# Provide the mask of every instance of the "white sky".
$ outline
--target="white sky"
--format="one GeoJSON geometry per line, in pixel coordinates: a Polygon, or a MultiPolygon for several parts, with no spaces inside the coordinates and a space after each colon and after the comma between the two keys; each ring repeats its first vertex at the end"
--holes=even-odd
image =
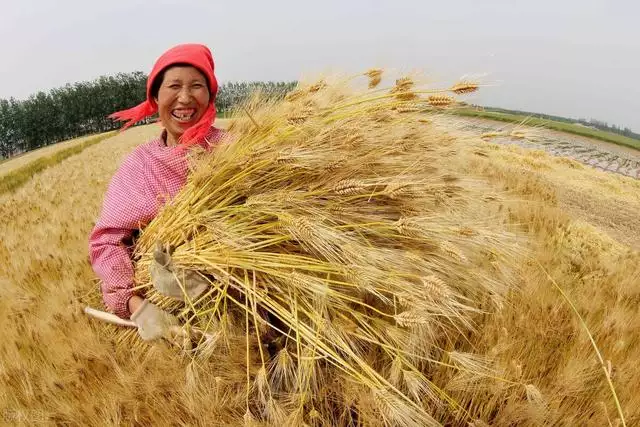
{"type": "Polygon", "coordinates": [[[213,50],[219,81],[262,80],[289,80],[325,71],[358,72],[374,66],[403,71],[422,70],[433,80],[449,83],[466,74],[483,75],[486,82],[492,82],[470,101],[484,104],[573,117],[596,118],[640,131],[640,2],[633,0],[460,0],[456,1],[348,0],[299,1],[127,0],[90,1],[70,0],[0,0],[0,98],[24,98],[35,92],[102,75],[139,70],[149,72],[155,59],[166,49],[181,42],[202,42],[213,50]]]}

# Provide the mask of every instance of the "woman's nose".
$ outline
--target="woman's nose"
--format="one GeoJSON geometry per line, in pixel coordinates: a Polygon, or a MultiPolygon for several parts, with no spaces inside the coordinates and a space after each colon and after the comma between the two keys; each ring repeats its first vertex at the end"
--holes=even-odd
{"type": "Polygon", "coordinates": [[[190,89],[187,87],[183,87],[180,91],[178,95],[178,101],[182,103],[188,103],[192,100],[192,95],[190,89]]]}

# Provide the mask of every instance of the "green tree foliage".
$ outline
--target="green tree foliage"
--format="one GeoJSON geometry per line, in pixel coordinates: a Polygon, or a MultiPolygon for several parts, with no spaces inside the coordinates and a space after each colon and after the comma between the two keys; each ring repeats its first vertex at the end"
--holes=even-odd
{"type": "MultiPolygon", "coordinates": [[[[146,75],[141,72],[132,72],[100,77],[90,82],[80,82],[53,89],[47,92],[39,92],[22,101],[0,99],[0,158],[6,158],[19,153],[36,149],[57,142],[85,135],[118,129],[122,125],[107,118],[108,114],[135,106],[146,98],[146,75]]],[[[296,82],[240,82],[221,85],[216,102],[217,110],[222,113],[229,111],[233,106],[247,98],[254,91],[258,89],[269,96],[281,97],[295,86],[296,82]]],[[[155,118],[148,118],[145,123],[151,122],[155,118]]]]}
{"type": "Polygon", "coordinates": [[[121,73],[114,76],[102,77],[90,82],[81,82],[54,89],[47,92],[39,92],[22,101],[18,101],[12,98],[8,100],[0,100],[0,156],[7,157],[17,153],[33,150],[57,142],[88,134],[104,132],[118,128],[119,124],[107,118],[110,113],[137,105],[145,96],[146,75],[141,72],[121,73]]]}

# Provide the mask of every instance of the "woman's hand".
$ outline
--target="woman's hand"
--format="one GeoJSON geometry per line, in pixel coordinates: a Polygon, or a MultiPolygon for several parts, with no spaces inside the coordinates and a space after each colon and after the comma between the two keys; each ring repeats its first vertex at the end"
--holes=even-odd
{"type": "Polygon", "coordinates": [[[133,295],[128,301],[128,308],[130,313],[132,314],[138,310],[138,309],[142,304],[144,300],[143,298],[137,295],[133,295]]]}
{"type": "Polygon", "coordinates": [[[176,299],[184,301],[188,300],[195,300],[209,288],[209,281],[202,275],[196,271],[176,268],[173,263],[171,254],[172,250],[168,248],[164,248],[162,244],[158,243],[154,253],[154,260],[150,266],[150,274],[153,285],[157,291],[163,295],[176,299]]]}
{"type": "Polygon", "coordinates": [[[155,305],[147,300],[142,300],[142,302],[136,310],[131,316],[131,320],[135,323],[138,328],[139,336],[146,341],[152,341],[163,338],[173,340],[180,331],[178,319],[174,316],[155,305]]]}

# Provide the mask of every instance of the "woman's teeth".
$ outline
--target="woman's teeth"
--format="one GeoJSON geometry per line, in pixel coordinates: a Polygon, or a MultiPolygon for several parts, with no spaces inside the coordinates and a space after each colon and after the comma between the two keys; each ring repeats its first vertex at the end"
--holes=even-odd
{"type": "Polygon", "coordinates": [[[195,110],[193,109],[189,109],[191,110],[175,110],[172,112],[172,116],[177,120],[181,122],[188,122],[192,119],[195,114],[195,110]]]}

